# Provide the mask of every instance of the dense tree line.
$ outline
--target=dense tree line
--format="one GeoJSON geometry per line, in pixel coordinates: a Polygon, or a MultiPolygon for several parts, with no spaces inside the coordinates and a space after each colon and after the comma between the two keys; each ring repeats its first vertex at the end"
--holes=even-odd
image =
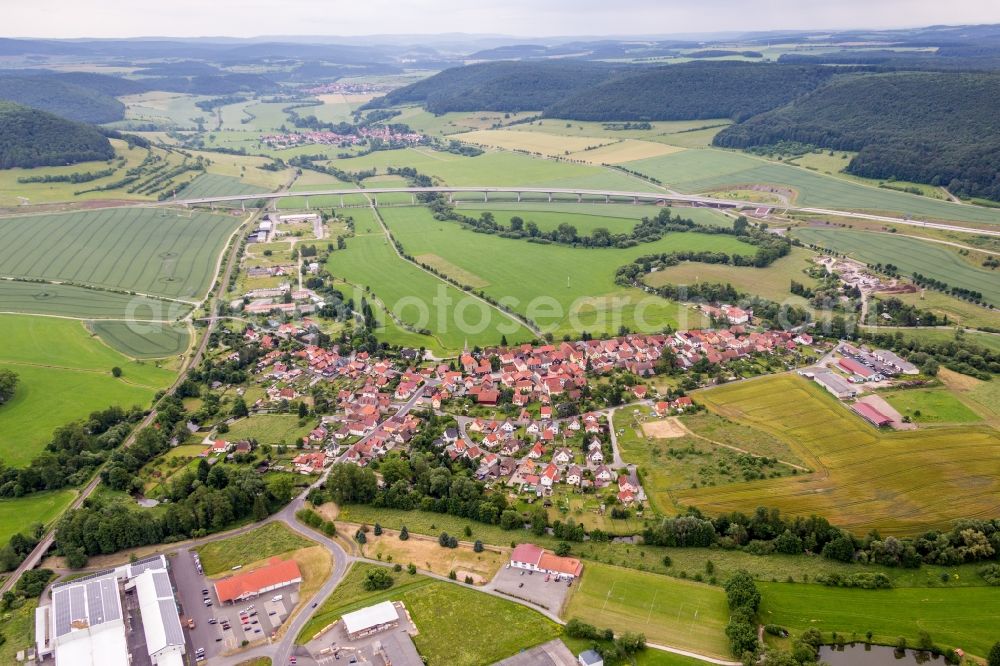
{"type": "Polygon", "coordinates": [[[771,145],[785,140],[837,150],[859,151],[846,167],[848,172],[869,178],[906,180],[945,186],[959,196],[976,196],[1000,200],[1000,116],[996,112],[996,101],[1000,96],[1000,72],[909,72],[841,76],[790,104],[759,115],[723,130],[714,138],[715,145],[740,148],[771,145]]]}
{"type": "Polygon", "coordinates": [[[108,139],[97,129],[82,123],[70,121],[52,114],[18,105],[0,101],[0,169],[19,167],[34,167],[73,164],[80,162],[112,159],[115,153],[108,139]]]}
{"type": "Polygon", "coordinates": [[[47,112],[74,121],[98,124],[117,121],[124,118],[124,104],[113,96],[92,88],[55,77],[44,76],[0,76],[0,99],[47,112]]]}
{"type": "Polygon", "coordinates": [[[951,341],[925,341],[906,336],[901,332],[882,332],[877,330],[871,333],[863,332],[860,336],[856,332],[849,337],[861,338],[876,347],[890,349],[919,367],[926,374],[935,375],[939,364],[953,371],[976,377],[989,382],[995,374],[1000,373],[1000,353],[976,342],[975,335],[969,335],[959,330],[951,341]]]}
{"type": "Polygon", "coordinates": [[[484,63],[445,70],[434,76],[394,91],[368,104],[372,108],[407,103],[421,103],[432,113],[483,110],[512,112],[543,109],[546,117],[602,121],[648,121],[730,117],[739,120],[780,106],[813,89],[832,75],[833,71],[823,67],[729,62],[699,62],[668,66],[618,65],[582,60],[530,61],[484,63]]]}

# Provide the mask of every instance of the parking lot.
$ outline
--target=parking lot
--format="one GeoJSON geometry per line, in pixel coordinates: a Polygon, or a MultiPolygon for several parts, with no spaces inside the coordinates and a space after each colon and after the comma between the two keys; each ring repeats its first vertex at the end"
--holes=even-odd
{"type": "Polygon", "coordinates": [[[189,628],[190,640],[195,652],[204,648],[204,656],[209,659],[221,653],[231,651],[243,645],[267,638],[281,625],[298,602],[298,585],[293,585],[267,593],[257,598],[227,605],[219,603],[212,582],[201,573],[194,551],[182,548],[174,556],[171,563],[176,585],[183,623],[189,628]],[[193,628],[187,623],[193,619],[193,628]]]}
{"type": "Polygon", "coordinates": [[[578,584],[574,581],[538,572],[534,572],[510,566],[507,566],[499,570],[490,585],[495,590],[514,597],[534,603],[555,613],[559,612],[573,585],[578,584]]]}

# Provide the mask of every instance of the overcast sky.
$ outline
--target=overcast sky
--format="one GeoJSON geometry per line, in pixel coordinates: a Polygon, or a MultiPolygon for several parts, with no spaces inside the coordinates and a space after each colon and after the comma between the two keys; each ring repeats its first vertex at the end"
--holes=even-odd
{"type": "Polygon", "coordinates": [[[169,36],[352,35],[453,32],[506,34],[522,36],[657,34],[753,30],[893,27],[1000,22],[1000,0],[494,0],[237,0],[167,0],[148,2],[121,0],[3,0],[1,37],[127,37],[156,35],[169,36]]]}

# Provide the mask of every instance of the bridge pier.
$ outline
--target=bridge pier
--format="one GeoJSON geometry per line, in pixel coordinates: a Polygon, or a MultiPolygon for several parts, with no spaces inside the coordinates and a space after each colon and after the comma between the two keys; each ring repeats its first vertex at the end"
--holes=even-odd
{"type": "Polygon", "coordinates": [[[340,195],[340,208],[344,208],[344,199],[343,195],[340,195]]]}
{"type": "Polygon", "coordinates": [[[309,198],[307,195],[305,198],[306,208],[307,210],[311,210],[309,198]]]}
{"type": "Polygon", "coordinates": [[[578,203],[582,203],[582,195],[581,193],[577,193],[577,199],[578,203]]]}
{"type": "Polygon", "coordinates": [[[551,192],[549,192],[547,193],[548,197],[548,202],[551,203],[552,201],[553,196],[551,192]]]}
{"type": "Polygon", "coordinates": [[[411,204],[414,205],[416,204],[416,199],[415,195],[411,195],[411,204]]]}
{"type": "Polygon", "coordinates": [[[517,202],[520,203],[522,194],[521,192],[517,192],[517,202]]]}
{"type": "Polygon", "coordinates": [[[453,204],[454,198],[454,194],[453,192],[449,192],[448,195],[448,202],[449,204],[453,204]]]}
{"type": "Polygon", "coordinates": [[[605,195],[605,200],[606,204],[609,204],[610,202],[610,197],[609,195],[605,195]]]}
{"type": "Polygon", "coordinates": [[[244,213],[245,211],[245,200],[241,200],[241,208],[244,213]]]}
{"type": "Polygon", "coordinates": [[[484,191],[484,203],[487,203],[488,201],[488,191],[484,191]]]}
{"type": "Polygon", "coordinates": [[[373,195],[372,200],[372,205],[375,208],[379,207],[378,206],[377,195],[373,195]]]}
{"type": "Polygon", "coordinates": [[[638,205],[639,201],[637,196],[634,196],[633,199],[633,205],[638,205]]]}

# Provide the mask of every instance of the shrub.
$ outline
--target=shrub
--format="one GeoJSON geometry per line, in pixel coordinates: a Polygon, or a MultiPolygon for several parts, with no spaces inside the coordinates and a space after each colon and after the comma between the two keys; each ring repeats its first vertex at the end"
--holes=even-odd
{"type": "Polygon", "coordinates": [[[990,564],[980,569],[978,573],[989,585],[996,586],[1000,586],[1000,564],[994,564],[990,564]]]}
{"type": "Polygon", "coordinates": [[[363,582],[363,586],[366,591],[371,591],[384,590],[390,588],[394,584],[394,580],[390,573],[385,568],[377,567],[369,570],[366,574],[363,582]]]}

